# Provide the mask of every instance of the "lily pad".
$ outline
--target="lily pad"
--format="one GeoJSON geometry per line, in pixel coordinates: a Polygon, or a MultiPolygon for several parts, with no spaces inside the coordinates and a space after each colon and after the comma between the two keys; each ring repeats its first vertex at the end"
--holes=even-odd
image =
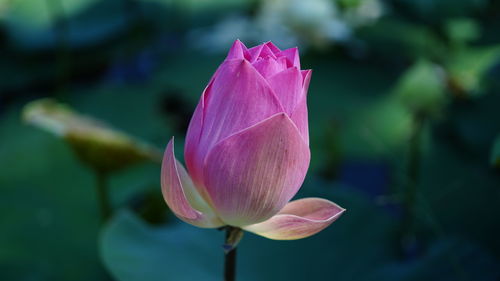
{"type": "MultiPolygon", "coordinates": [[[[394,223],[388,215],[366,202],[362,196],[356,195],[350,191],[336,192],[337,202],[349,210],[341,218],[326,230],[310,238],[294,241],[273,241],[246,233],[238,248],[238,280],[329,280],[333,277],[337,280],[361,280],[374,272],[385,262],[393,257],[393,244],[390,239],[394,223]]],[[[101,237],[101,255],[106,266],[117,280],[123,281],[206,280],[220,280],[222,272],[223,252],[223,233],[213,229],[201,229],[182,223],[157,227],[150,226],[129,211],[123,210],[105,227],[101,237]]]]}

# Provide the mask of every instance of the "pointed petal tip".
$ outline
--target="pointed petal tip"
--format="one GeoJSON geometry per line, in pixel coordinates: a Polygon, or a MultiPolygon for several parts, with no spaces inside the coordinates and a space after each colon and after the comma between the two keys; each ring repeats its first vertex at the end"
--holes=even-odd
{"type": "Polygon", "coordinates": [[[295,47],[293,47],[286,49],[281,52],[283,52],[291,54],[294,54],[298,56],[299,54],[299,49],[296,45],[295,47]]]}
{"type": "Polygon", "coordinates": [[[244,227],[244,229],[264,237],[275,240],[294,240],[309,237],[319,232],[327,227],[341,216],[347,210],[334,203],[325,199],[317,198],[305,198],[290,202],[276,215],[266,221],[256,224],[244,227]]]}
{"type": "Polygon", "coordinates": [[[300,69],[300,58],[299,51],[298,47],[294,47],[282,51],[277,55],[279,56],[283,56],[287,58],[290,64],[290,66],[294,66],[300,69]]]}
{"type": "Polygon", "coordinates": [[[297,67],[290,67],[269,77],[267,80],[269,84],[274,91],[279,100],[287,114],[291,115],[295,108],[297,104],[301,101],[302,97],[303,89],[303,78],[300,71],[297,67]]]}
{"type": "Polygon", "coordinates": [[[272,57],[270,58],[276,59],[276,55],[272,48],[272,47],[267,44],[263,44],[259,54],[259,57],[263,58],[268,57],[272,57]]]}
{"type": "Polygon", "coordinates": [[[276,55],[282,51],[275,45],[275,44],[270,41],[268,41],[263,44],[265,45],[276,55]]]}
{"type": "Polygon", "coordinates": [[[239,38],[235,40],[233,44],[233,48],[235,46],[240,46],[243,50],[247,51],[245,50],[249,50],[248,49],[244,43],[239,39],[239,38]]]}
{"type": "Polygon", "coordinates": [[[238,39],[236,39],[230,49],[226,58],[226,60],[239,59],[244,59],[248,57],[247,50],[246,46],[238,39]]]}

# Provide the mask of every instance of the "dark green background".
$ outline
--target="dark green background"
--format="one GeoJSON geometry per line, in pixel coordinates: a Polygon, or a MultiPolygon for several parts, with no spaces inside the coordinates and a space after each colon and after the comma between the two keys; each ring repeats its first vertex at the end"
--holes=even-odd
{"type": "MultiPolygon", "coordinates": [[[[347,212],[327,230],[305,240],[281,242],[246,234],[239,247],[238,280],[500,280],[500,198],[499,151],[492,148],[500,133],[500,2],[491,0],[399,0],[373,1],[383,6],[384,14],[364,23],[354,11],[371,0],[331,0],[337,11],[326,20],[338,20],[351,33],[347,38],[327,37],[319,26],[299,17],[318,19],[311,7],[285,16],[286,35],[271,27],[280,38],[269,37],[261,30],[268,8],[264,1],[88,0],[0,0],[0,280],[117,280],[126,281],[181,280],[221,280],[223,232],[186,226],[171,215],[161,199],[158,164],[144,163],[113,174],[108,183],[116,215],[101,228],[92,171],[78,160],[63,139],[21,122],[21,110],[28,101],[50,96],[162,149],[173,134],[177,138],[176,154],[182,159],[183,136],[199,96],[233,40],[240,37],[248,47],[270,39],[282,48],[293,47],[285,40],[293,37],[300,49],[303,68],[314,69],[308,97],[312,160],[307,179],[298,196],[323,196],[346,208],[347,212]],[[417,181],[414,242],[401,249],[401,234],[405,222],[403,199],[411,181],[417,181]],[[228,32],[219,40],[215,30],[228,18],[247,20],[247,30],[228,32]],[[411,153],[411,141],[416,117],[424,119],[417,152],[411,153]],[[412,180],[409,170],[418,171],[412,180]]],[[[289,7],[298,1],[281,1],[289,7]]]]}

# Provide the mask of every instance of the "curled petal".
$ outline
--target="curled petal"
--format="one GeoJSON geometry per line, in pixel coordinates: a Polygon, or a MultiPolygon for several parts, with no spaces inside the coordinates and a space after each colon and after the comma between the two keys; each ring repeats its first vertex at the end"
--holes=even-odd
{"type": "Polygon", "coordinates": [[[173,148],[173,138],[168,144],[165,153],[162,165],[161,179],[162,193],[167,204],[175,215],[182,220],[198,227],[215,228],[224,224],[219,220],[206,202],[202,198],[199,194],[189,176],[183,167],[175,158],[173,148]]]}
{"type": "Polygon", "coordinates": [[[312,73],[312,70],[310,69],[308,70],[303,70],[301,71],[303,79],[303,86],[302,86],[304,93],[304,95],[307,95],[308,90],[312,73]]]}
{"type": "MultiPolygon", "coordinates": [[[[198,185],[202,182],[202,171],[198,170],[198,166],[196,163],[196,155],[198,154],[199,144],[202,129],[203,125],[203,102],[200,101],[195,110],[189,124],[188,130],[186,135],[184,157],[185,157],[186,165],[189,171],[194,182],[198,185]]],[[[209,89],[211,84],[209,84],[205,90],[202,95],[202,100],[208,88],[209,89]]]]}
{"type": "Polygon", "coordinates": [[[207,156],[203,176],[207,191],[215,211],[224,223],[234,226],[243,226],[260,222],[269,218],[281,210],[296,193],[304,180],[309,165],[310,155],[309,148],[300,135],[296,127],[285,113],[279,113],[255,125],[225,139],[216,145],[207,156]]]}
{"type": "Polygon", "coordinates": [[[308,237],[317,233],[325,228],[338,219],[345,210],[334,203],[324,199],[318,198],[305,198],[290,202],[276,215],[265,221],[260,223],[247,226],[244,229],[266,238],[278,240],[294,240],[308,237]]]}

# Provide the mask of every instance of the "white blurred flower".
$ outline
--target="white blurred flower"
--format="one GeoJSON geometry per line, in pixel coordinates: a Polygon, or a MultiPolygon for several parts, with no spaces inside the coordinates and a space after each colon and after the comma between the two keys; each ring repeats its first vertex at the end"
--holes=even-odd
{"type": "Polygon", "coordinates": [[[379,19],[385,12],[384,7],[380,0],[362,0],[359,5],[352,7],[348,9],[344,12],[344,18],[351,26],[356,27],[371,24],[379,19]]]}
{"type": "Polygon", "coordinates": [[[317,41],[331,40],[336,41],[344,41],[350,36],[351,32],[350,28],[343,22],[339,19],[339,15],[336,7],[333,2],[326,0],[272,0],[264,2],[258,15],[256,21],[262,24],[270,30],[275,30],[281,26],[286,26],[296,33],[307,43],[314,43],[317,41]]]}
{"type": "Polygon", "coordinates": [[[215,25],[211,27],[193,30],[188,36],[188,41],[193,43],[195,47],[212,52],[221,52],[237,38],[247,43],[258,43],[271,40],[281,46],[288,47],[299,46],[303,49],[308,46],[322,46],[334,43],[342,44],[355,41],[354,30],[361,26],[373,23],[383,15],[384,8],[380,0],[359,0],[354,3],[341,5],[340,0],[268,0],[260,2],[260,6],[254,18],[247,16],[233,14],[223,19],[215,25]]]}

